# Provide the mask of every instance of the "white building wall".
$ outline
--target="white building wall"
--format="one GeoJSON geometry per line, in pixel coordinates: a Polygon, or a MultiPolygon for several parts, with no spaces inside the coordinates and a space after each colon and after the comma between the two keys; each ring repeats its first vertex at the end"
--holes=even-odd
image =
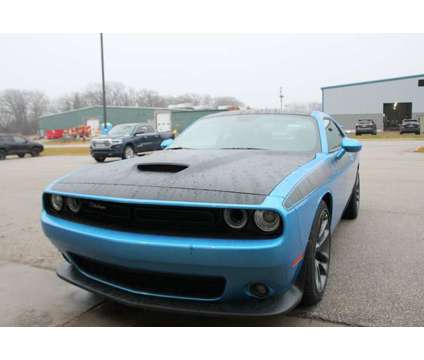
{"type": "Polygon", "coordinates": [[[424,113],[424,87],[418,87],[418,79],[424,79],[424,77],[419,77],[386,81],[329,88],[323,88],[323,97],[324,111],[332,115],[343,114],[383,114],[383,103],[406,102],[413,102],[412,109],[413,113],[424,113]]]}

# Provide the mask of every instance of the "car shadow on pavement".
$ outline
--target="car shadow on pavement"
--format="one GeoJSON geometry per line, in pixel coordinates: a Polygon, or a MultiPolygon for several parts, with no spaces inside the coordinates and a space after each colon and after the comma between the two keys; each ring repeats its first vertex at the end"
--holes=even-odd
{"type": "Polygon", "coordinates": [[[203,326],[213,327],[216,326],[298,326],[323,326],[328,324],[314,320],[300,317],[283,315],[267,317],[255,317],[249,318],[196,316],[155,311],[149,311],[142,309],[133,308],[109,301],[105,301],[89,311],[79,316],[66,324],[66,326],[101,326],[112,327],[117,326],[121,327],[125,326],[138,327],[146,326],[150,327],[163,326],[180,327],[203,326]]]}

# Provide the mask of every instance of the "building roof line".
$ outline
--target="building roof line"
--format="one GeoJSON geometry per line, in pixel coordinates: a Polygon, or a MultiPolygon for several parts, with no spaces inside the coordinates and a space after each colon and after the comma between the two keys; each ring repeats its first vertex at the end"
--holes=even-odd
{"type": "MultiPolygon", "coordinates": [[[[174,109],[158,107],[136,106],[107,106],[107,109],[122,109],[137,110],[142,109],[155,110],[168,111],[173,113],[180,112],[190,112],[213,111],[223,111],[225,110],[211,109],[174,109]]],[[[54,113],[50,113],[43,115],[39,117],[41,119],[69,113],[78,112],[82,110],[97,109],[103,107],[100,105],[93,105],[95,106],[80,107],[82,108],[75,109],[54,113]]]]}
{"type": "Polygon", "coordinates": [[[417,75],[412,75],[399,77],[389,78],[374,80],[358,82],[342,84],[330,86],[321,87],[321,90],[331,89],[336,88],[353,86],[370,84],[375,83],[385,82],[392,81],[409,79],[414,78],[424,77],[424,74],[415,74],[417,75]]]}

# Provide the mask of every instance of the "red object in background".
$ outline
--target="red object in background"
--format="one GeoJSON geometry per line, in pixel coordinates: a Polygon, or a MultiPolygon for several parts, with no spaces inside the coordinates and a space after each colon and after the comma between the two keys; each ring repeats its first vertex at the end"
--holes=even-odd
{"type": "Polygon", "coordinates": [[[47,139],[59,139],[63,137],[64,131],[63,129],[57,129],[55,130],[47,130],[47,134],[46,135],[47,139]]]}

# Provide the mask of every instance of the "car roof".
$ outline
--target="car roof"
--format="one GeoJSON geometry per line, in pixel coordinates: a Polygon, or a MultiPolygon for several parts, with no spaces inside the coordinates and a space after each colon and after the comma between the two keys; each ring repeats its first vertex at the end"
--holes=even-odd
{"type": "Polygon", "coordinates": [[[311,117],[311,114],[307,113],[291,113],[285,112],[267,111],[249,110],[245,110],[243,111],[224,111],[204,116],[204,118],[220,117],[224,116],[241,115],[282,115],[301,116],[306,116],[311,117]]]}

